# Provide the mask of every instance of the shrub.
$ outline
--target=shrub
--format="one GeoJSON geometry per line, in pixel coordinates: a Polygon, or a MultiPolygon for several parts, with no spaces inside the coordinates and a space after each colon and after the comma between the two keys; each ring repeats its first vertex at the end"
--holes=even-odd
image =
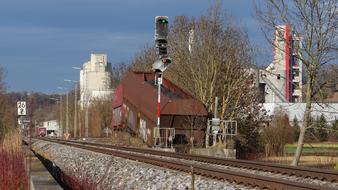
{"type": "Polygon", "coordinates": [[[275,155],[282,155],[284,152],[284,146],[288,143],[292,143],[294,139],[294,135],[295,131],[294,127],[290,126],[288,117],[285,113],[281,112],[278,112],[280,113],[275,114],[268,126],[265,128],[261,134],[262,142],[263,142],[265,146],[266,156],[275,155]]]}
{"type": "Polygon", "coordinates": [[[315,125],[317,127],[316,130],[317,135],[321,143],[322,142],[327,141],[328,137],[328,133],[327,129],[328,127],[327,122],[323,114],[322,114],[319,119],[316,120],[315,125]]]}
{"type": "Polygon", "coordinates": [[[3,134],[3,139],[0,145],[0,189],[28,189],[28,181],[25,169],[24,156],[21,147],[21,138],[17,130],[13,130],[4,135],[3,134]]]}

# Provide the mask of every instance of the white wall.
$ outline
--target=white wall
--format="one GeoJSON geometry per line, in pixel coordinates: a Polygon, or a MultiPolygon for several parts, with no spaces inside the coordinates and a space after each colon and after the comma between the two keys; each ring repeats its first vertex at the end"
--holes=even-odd
{"type": "MultiPolygon", "coordinates": [[[[291,124],[296,116],[297,120],[301,123],[302,123],[304,115],[306,103],[263,103],[263,108],[261,108],[267,111],[268,115],[274,115],[275,111],[277,111],[281,108],[288,116],[291,124]]],[[[320,117],[323,114],[327,121],[333,123],[337,118],[338,120],[338,103],[323,103],[317,104],[319,103],[313,103],[312,106],[312,114],[311,112],[312,117],[316,119],[320,117]]]]}
{"type": "Polygon", "coordinates": [[[57,120],[51,120],[47,121],[44,121],[43,123],[43,127],[46,128],[47,132],[52,130],[55,131],[55,132],[57,136],[61,136],[62,135],[58,132],[60,131],[59,128],[60,130],[59,124],[57,120]]]}

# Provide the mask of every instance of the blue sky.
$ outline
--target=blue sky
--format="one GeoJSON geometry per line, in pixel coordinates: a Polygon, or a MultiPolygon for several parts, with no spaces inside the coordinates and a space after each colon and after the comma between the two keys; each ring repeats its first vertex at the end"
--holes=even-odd
{"type": "MultiPolygon", "coordinates": [[[[210,0],[28,0],[1,0],[0,7],[0,66],[6,70],[6,82],[8,86],[8,91],[32,91],[48,93],[58,92],[57,87],[63,84],[64,79],[78,80],[79,72],[70,67],[76,66],[81,67],[83,63],[89,59],[90,53],[95,52],[108,54],[108,60],[114,64],[122,62],[129,63],[135,55],[147,43],[153,44],[154,20],[155,15],[166,15],[172,19],[177,15],[196,16],[203,14],[214,1],[210,0]]],[[[254,17],[253,1],[243,0],[222,0],[222,7],[234,15],[242,25],[246,26],[253,44],[260,44],[265,41],[260,31],[258,23],[254,17]]]]}

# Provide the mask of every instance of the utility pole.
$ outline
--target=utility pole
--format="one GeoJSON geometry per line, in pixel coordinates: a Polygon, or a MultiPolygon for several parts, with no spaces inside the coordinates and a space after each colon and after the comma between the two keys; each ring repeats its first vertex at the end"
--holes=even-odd
{"type": "MultiPolygon", "coordinates": [[[[76,138],[77,128],[77,85],[78,81],[66,79],[63,81],[67,82],[71,82],[74,83],[74,87],[75,85],[74,90],[74,120],[73,133],[73,137],[76,138]]],[[[67,121],[68,123],[68,120],[67,121]]]]}
{"type": "Polygon", "coordinates": [[[75,87],[74,98],[74,138],[76,138],[77,130],[77,83],[75,83],[75,87]]]}
{"type": "Polygon", "coordinates": [[[89,103],[88,96],[88,92],[86,92],[85,97],[86,95],[85,104],[86,108],[85,109],[85,137],[88,138],[88,123],[89,125],[88,116],[89,115],[88,112],[89,103]]]}
{"type": "Polygon", "coordinates": [[[69,92],[67,90],[66,97],[66,132],[67,136],[66,134],[67,137],[69,133],[69,105],[68,107],[69,101],[69,94],[68,96],[69,92]]]}
{"type": "MultiPolygon", "coordinates": [[[[81,137],[80,119],[77,109],[77,85],[80,83],[77,81],[73,81],[75,84],[75,96],[74,101],[75,99],[74,112],[75,112],[74,117],[74,138],[78,137],[77,136],[77,129],[79,125],[79,137],[81,137]],[[79,119],[79,123],[77,123],[77,116],[79,119]]],[[[72,69],[77,70],[81,70],[81,68],[79,67],[72,67],[72,69]]]]}
{"type": "MultiPolygon", "coordinates": [[[[63,111],[62,107],[62,103],[61,106],[60,117],[61,123],[60,121],[62,128],[61,126],[62,130],[62,135],[65,135],[63,137],[67,138],[69,137],[68,128],[69,130],[68,126],[69,128],[68,113],[68,88],[62,87],[57,87],[58,89],[65,90],[66,92],[66,130],[64,134],[63,134],[64,130],[62,122],[63,116],[62,118],[62,114],[61,112],[63,111]]],[[[60,95],[60,102],[62,102],[62,95],[60,95]]]]}
{"type": "Polygon", "coordinates": [[[78,124],[79,134],[79,138],[83,137],[82,136],[82,130],[81,132],[82,127],[82,123],[81,118],[82,120],[82,114],[81,110],[79,111],[78,112],[78,124]]]}
{"type": "Polygon", "coordinates": [[[59,136],[62,137],[63,137],[63,129],[62,118],[63,120],[62,115],[62,111],[63,113],[62,106],[62,94],[60,94],[60,103],[59,101],[60,105],[60,123],[59,121],[60,125],[60,130],[59,134],[60,132],[59,136]]]}

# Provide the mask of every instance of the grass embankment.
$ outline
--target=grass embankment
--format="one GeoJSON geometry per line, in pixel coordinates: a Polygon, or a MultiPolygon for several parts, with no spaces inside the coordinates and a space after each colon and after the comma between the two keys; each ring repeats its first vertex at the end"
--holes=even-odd
{"type": "MultiPolygon", "coordinates": [[[[313,143],[309,144],[304,144],[302,151],[302,154],[305,155],[321,155],[326,156],[324,155],[338,156],[338,143],[313,143]]],[[[284,147],[286,148],[286,152],[287,154],[291,154],[293,155],[295,153],[297,146],[296,144],[288,144],[284,147]]]]}
{"type": "Polygon", "coordinates": [[[8,133],[0,138],[0,189],[28,189],[28,180],[25,169],[24,156],[21,146],[21,138],[17,131],[8,132],[8,133]]]}
{"type": "MultiPolygon", "coordinates": [[[[338,168],[338,143],[305,143],[302,150],[302,155],[300,159],[300,164],[301,166],[305,166],[325,168],[332,169],[336,167],[337,170],[338,168]]],[[[263,160],[268,161],[276,162],[284,164],[291,164],[294,154],[296,150],[297,144],[287,144],[285,147],[285,156],[277,156],[264,158],[263,160]]]]}

